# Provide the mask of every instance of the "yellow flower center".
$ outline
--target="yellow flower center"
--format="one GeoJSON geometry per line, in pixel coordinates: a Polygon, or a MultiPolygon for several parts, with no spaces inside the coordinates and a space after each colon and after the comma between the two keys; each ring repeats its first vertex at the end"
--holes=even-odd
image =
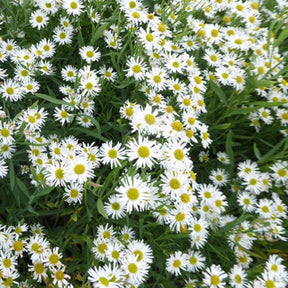
{"type": "Polygon", "coordinates": [[[138,266],[134,263],[130,263],[128,266],[128,271],[133,274],[137,273],[138,269],[138,266]]]}
{"type": "Polygon", "coordinates": [[[215,285],[215,286],[219,285],[221,281],[220,282],[220,277],[217,275],[212,275],[211,280],[211,285],[215,285]]]}
{"type": "Polygon", "coordinates": [[[180,149],[176,149],[174,152],[174,156],[176,159],[180,161],[184,159],[185,155],[183,151],[180,149]]]}
{"type": "Polygon", "coordinates": [[[149,148],[146,146],[140,146],[137,151],[139,156],[142,158],[146,158],[149,157],[150,153],[149,148]]]}
{"type": "Polygon", "coordinates": [[[170,187],[175,190],[180,188],[181,186],[181,184],[179,180],[175,178],[172,178],[169,183],[170,187]]]}
{"type": "Polygon", "coordinates": [[[35,264],[34,265],[34,271],[38,274],[42,274],[44,272],[45,268],[43,264],[41,263],[37,263],[35,264]]]}
{"type": "Polygon", "coordinates": [[[84,165],[82,164],[76,164],[74,167],[74,173],[78,175],[83,175],[81,174],[85,173],[86,170],[84,165]]]}
{"type": "Polygon", "coordinates": [[[182,222],[185,218],[185,214],[180,212],[178,213],[177,214],[175,218],[177,222],[182,222]]]}
{"type": "Polygon", "coordinates": [[[1,136],[4,137],[8,137],[10,135],[10,131],[8,129],[4,128],[2,128],[1,131],[1,136]]]}
{"type": "Polygon", "coordinates": [[[130,188],[127,192],[127,196],[129,200],[133,201],[138,199],[140,194],[138,189],[134,188],[130,188]]]}
{"type": "Polygon", "coordinates": [[[152,114],[146,114],[144,118],[147,124],[149,125],[153,125],[156,121],[156,119],[154,115],[152,114]]]}

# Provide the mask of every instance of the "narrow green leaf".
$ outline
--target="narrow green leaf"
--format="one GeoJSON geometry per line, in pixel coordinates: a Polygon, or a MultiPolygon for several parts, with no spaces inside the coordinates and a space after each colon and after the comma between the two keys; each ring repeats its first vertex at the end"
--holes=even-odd
{"type": "Polygon", "coordinates": [[[288,38],[288,27],[284,29],[277,38],[277,39],[274,43],[274,47],[276,47],[280,46],[283,41],[287,38],[288,38]]]}
{"type": "Polygon", "coordinates": [[[14,191],[15,185],[15,177],[14,164],[12,159],[10,159],[9,162],[9,169],[10,183],[11,191],[14,191]]]}
{"type": "Polygon", "coordinates": [[[16,184],[19,188],[27,197],[28,198],[30,198],[30,194],[28,189],[25,184],[20,178],[16,177],[16,184]]]}
{"type": "Polygon", "coordinates": [[[101,27],[95,28],[93,25],[92,32],[92,37],[90,43],[90,45],[94,45],[97,40],[103,37],[103,34],[106,29],[107,29],[110,24],[111,23],[107,22],[100,26],[101,27]]]}
{"type": "Polygon", "coordinates": [[[253,150],[255,155],[258,160],[262,159],[261,158],[261,155],[259,149],[258,150],[257,145],[255,142],[253,145],[253,150]]]}
{"type": "Polygon", "coordinates": [[[234,155],[232,145],[233,145],[232,142],[232,130],[229,130],[226,140],[225,147],[226,152],[229,158],[231,165],[231,167],[233,167],[234,161],[234,155]]]}
{"type": "Polygon", "coordinates": [[[94,138],[104,141],[107,141],[108,139],[102,136],[96,131],[90,128],[91,129],[86,129],[77,127],[73,127],[69,129],[72,131],[77,131],[81,133],[83,133],[94,138]]]}
{"type": "Polygon", "coordinates": [[[60,105],[64,105],[73,107],[73,105],[69,103],[59,99],[51,97],[51,96],[45,94],[39,93],[35,93],[36,96],[45,100],[52,103],[60,105]]]}
{"type": "Polygon", "coordinates": [[[104,206],[103,202],[101,198],[98,198],[96,205],[97,207],[98,212],[106,219],[109,219],[106,212],[104,208],[104,206]]]}
{"type": "Polygon", "coordinates": [[[264,162],[268,160],[274,155],[275,155],[275,154],[286,141],[286,139],[284,138],[271,149],[265,154],[262,156],[259,162],[259,163],[264,162]]]}
{"type": "Polygon", "coordinates": [[[235,107],[235,110],[233,110],[227,113],[226,117],[232,116],[234,115],[249,114],[252,112],[256,111],[260,108],[258,107],[253,107],[239,108],[235,107]]]}
{"type": "Polygon", "coordinates": [[[85,44],[82,33],[81,29],[79,29],[78,34],[78,44],[80,48],[84,46],[85,44]]]}
{"type": "Polygon", "coordinates": [[[226,96],[223,90],[212,81],[209,82],[212,89],[218,97],[219,97],[220,101],[225,103],[226,101],[226,96]]]}
{"type": "Polygon", "coordinates": [[[242,214],[242,215],[228,224],[223,227],[222,227],[218,230],[217,231],[215,234],[216,235],[222,234],[230,231],[233,229],[248,218],[250,217],[250,215],[244,214],[242,214]]]}

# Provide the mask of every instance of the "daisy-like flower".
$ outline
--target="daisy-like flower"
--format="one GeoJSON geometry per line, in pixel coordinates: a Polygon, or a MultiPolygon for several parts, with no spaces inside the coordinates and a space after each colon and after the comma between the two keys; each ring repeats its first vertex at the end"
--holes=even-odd
{"type": "Polygon", "coordinates": [[[42,282],[42,279],[46,279],[48,278],[47,269],[42,261],[38,260],[35,260],[31,266],[29,263],[28,268],[29,266],[28,271],[33,272],[33,279],[40,283],[42,282]]]}
{"type": "Polygon", "coordinates": [[[133,27],[136,26],[137,26],[141,23],[144,23],[148,21],[147,16],[147,12],[143,9],[144,10],[140,10],[130,9],[125,11],[125,15],[129,23],[131,23],[133,27]]]}
{"type": "Polygon", "coordinates": [[[223,280],[228,276],[222,269],[220,265],[216,265],[214,264],[208,268],[203,274],[204,278],[203,280],[205,287],[216,288],[225,288],[226,286],[226,281],[223,280]]]}
{"type": "Polygon", "coordinates": [[[50,267],[48,268],[55,267],[61,267],[63,265],[60,260],[63,256],[63,254],[59,252],[59,247],[54,247],[52,251],[50,248],[48,254],[47,252],[47,257],[44,261],[45,265],[47,265],[50,267]]]}
{"type": "Polygon", "coordinates": [[[147,67],[144,61],[144,60],[139,57],[135,58],[132,57],[127,61],[126,66],[130,68],[127,69],[123,71],[125,71],[127,76],[129,77],[133,77],[137,80],[142,80],[145,78],[145,74],[147,70],[147,67]]]}
{"type": "Polygon", "coordinates": [[[119,200],[125,205],[127,213],[131,213],[133,209],[134,210],[139,211],[143,210],[145,206],[145,202],[149,199],[147,196],[146,192],[148,188],[146,183],[142,181],[142,180],[139,175],[132,176],[134,177],[127,176],[121,180],[121,186],[115,189],[118,194],[119,200]]]}
{"type": "Polygon", "coordinates": [[[104,225],[106,226],[100,225],[98,226],[97,231],[97,238],[101,239],[105,241],[115,241],[116,237],[115,236],[115,232],[112,225],[109,228],[109,224],[104,225]]]}
{"type": "Polygon", "coordinates": [[[69,284],[68,279],[69,281],[70,277],[69,275],[64,273],[65,271],[65,266],[60,267],[56,267],[54,266],[50,268],[51,272],[52,272],[53,284],[58,286],[60,288],[64,287],[68,287],[67,285],[69,284]]]}
{"type": "Polygon", "coordinates": [[[220,168],[215,169],[217,170],[212,170],[210,175],[209,178],[213,183],[215,185],[219,187],[224,186],[227,184],[228,180],[228,176],[225,170],[220,168]]]}
{"type": "Polygon", "coordinates": [[[39,30],[46,26],[48,24],[49,18],[46,13],[42,10],[41,11],[40,9],[35,11],[31,14],[29,22],[33,28],[37,28],[39,30]]]}
{"type": "Polygon", "coordinates": [[[108,199],[108,201],[106,202],[104,207],[107,214],[109,216],[113,219],[118,219],[123,218],[126,214],[126,207],[124,202],[120,199],[118,195],[111,195],[108,199]]]}
{"type": "Polygon", "coordinates": [[[78,183],[74,183],[70,184],[64,188],[65,192],[63,196],[64,196],[65,200],[68,204],[74,204],[81,203],[83,197],[83,193],[82,193],[84,189],[83,185],[78,183]]]}
{"type": "Polygon", "coordinates": [[[102,75],[103,78],[110,82],[115,82],[117,78],[117,72],[113,71],[113,68],[111,67],[106,68],[106,67],[104,64],[103,66],[99,68],[99,72],[101,76],[102,75]]]}
{"type": "Polygon", "coordinates": [[[109,264],[110,265],[105,265],[101,267],[94,267],[89,269],[88,271],[89,277],[88,275],[88,280],[93,283],[93,287],[96,288],[116,288],[121,286],[119,285],[123,285],[124,277],[124,273],[122,269],[119,269],[117,265],[113,266],[109,264]]]}
{"type": "Polygon", "coordinates": [[[66,182],[68,180],[66,175],[67,173],[67,163],[64,161],[54,161],[50,164],[46,165],[45,174],[46,180],[49,186],[63,186],[66,182]]]}
{"type": "Polygon", "coordinates": [[[151,87],[157,92],[164,90],[167,84],[168,77],[167,76],[166,70],[163,69],[158,67],[152,67],[152,70],[146,73],[147,81],[148,85],[151,87]]]}
{"type": "Polygon", "coordinates": [[[191,250],[187,255],[187,268],[186,268],[188,272],[192,272],[193,273],[197,272],[201,270],[205,267],[205,262],[206,258],[198,251],[195,251],[191,250]]]}
{"type": "Polygon", "coordinates": [[[78,16],[80,16],[83,11],[84,5],[82,4],[82,0],[67,0],[63,1],[63,7],[69,15],[78,16]]]}
{"type": "Polygon", "coordinates": [[[239,265],[234,265],[229,274],[229,278],[230,278],[229,284],[234,288],[241,288],[245,287],[247,282],[246,279],[247,276],[245,270],[239,265]]]}
{"type": "Polygon", "coordinates": [[[125,226],[120,230],[120,240],[125,242],[125,244],[129,244],[129,242],[133,240],[134,238],[135,240],[135,234],[134,230],[131,227],[125,226]]]}
{"type": "Polygon", "coordinates": [[[162,180],[161,188],[161,192],[166,195],[170,195],[173,199],[177,197],[175,196],[181,192],[181,191],[185,191],[188,189],[189,185],[189,177],[188,173],[184,173],[184,171],[180,170],[178,170],[166,169],[162,175],[161,173],[161,182],[162,180]]]}
{"type": "Polygon", "coordinates": [[[40,86],[38,82],[32,79],[28,79],[30,80],[26,80],[24,84],[23,82],[24,93],[27,94],[25,93],[30,93],[34,94],[35,93],[39,90],[40,86]]]}
{"type": "Polygon", "coordinates": [[[110,164],[111,169],[113,168],[121,165],[120,160],[124,160],[126,158],[125,154],[125,148],[121,148],[121,143],[119,142],[117,142],[114,146],[111,140],[102,144],[99,155],[101,158],[102,163],[106,165],[109,164],[110,164]]]}
{"type": "Polygon", "coordinates": [[[226,165],[230,164],[230,161],[228,155],[224,152],[218,152],[217,155],[217,160],[226,165]]]}
{"type": "Polygon", "coordinates": [[[283,184],[285,185],[288,181],[288,162],[286,161],[278,161],[269,168],[273,171],[272,176],[274,181],[278,184],[283,184]]]}
{"type": "Polygon", "coordinates": [[[244,178],[246,175],[251,173],[252,172],[259,172],[259,168],[256,162],[252,162],[251,160],[246,160],[246,161],[239,163],[238,168],[238,175],[240,178],[244,178]]]}
{"type": "Polygon", "coordinates": [[[273,254],[271,255],[270,255],[268,260],[265,265],[265,268],[268,272],[269,273],[276,276],[277,277],[282,278],[282,279],[287,281],[287,278],[288,274],[286,269],[284,265],[282,264],[283,260],[284,259],[280,258],[277,254],[273,254]]]}
{"type": "Polygon", "coordinates": [[[23,98],[24,94],[23,92],[24,92],[22,85],[17,81],[13,79],[5,79],[0,87],[0,93],[1,97],[12,102],[15,102],[23,98]]]}
{"type": "Polygon", "coordinates": [[[121,258],[122,260],[124,256],[125,258],[125,247],[120,241],[116,240],[117,241],[109,242],[107,244],[107,251],[106,256],[108,261],[116,264],[117,263],[121,262],[121,258]]]}
{"type": "Polygon", "coordinates": [[[131,284],[132,285],[138,285],[144,282],[144,281],[148,274],[149,264],[144,262],[145,261],[138,261],[138,255],[135,255],[132,253],[126,256],[121,262],[121,267],[124,271],[125,274],[127,278],[127,282],[131,284]]]}
{"type": "Polygon", "coordinates": [[[243,177],[243,184],[246,185],[245,190],[249,191],[254,194],[259,195],[265,188],[263,184],[262,177],[260,173],[254,172],[252,172],[243,177]]]}
{"type": "Polygon", "coordinates": [[[181,274],[181,270],[186,270],[187,263],[188,263],[187,259],[187,255],[183,253],[180,251],[176,251],[175,253],[171,254],[167,260],[166,261],[166,270],[172,274],[176,275],[176,276],[181,274]]]}
{"type": "Polygon", "coordinates": [[[86,157],[76,156],[75,158],[71,160],[71,162],[67,164],[67,180],[73,183],[77,182],[81,184],[85,183],[88,179],[89,178],[93,178],[94,176],[93,169],[93,165],[86,157]]]}
{"type": "Polygon", "coordinates": [[[53,75],[54,73],[54,68],[50,62],[48,61],[40,60],[40,62],[38,64],[38,68],[41,74],[44,75],[53,75]]]}
{"type": "Polygon", "coordinates": [[[2,144],[11,145],[15,142],[13,135],[15,129],[15,125],[11,123],[7,122],[4,122],[0,121],[0,140],[2,144]]]}
{"type": "Polygon", "coordinates": [[[59,121],[63,126],[65,123],[69,123],[73,121],[74,115],[68,112],[66,106],[62,105],[61,106],[60,108],[58,107],[55,108],[55,111],[53,115],[57,121],[59,121]]]}
{"type": "Polygon", "coordinates": [[[249,212],[253,212],[256,208],[256,197],[250,193],[245,191],[240,193],[239,193],[237,197],[237,201],[240,206],[241,206],[243,210],[249,212]]]}
{"type": "Polygon", "coordinates": [[[147,138],[143,138],[139,135],[137,141],[134,137],[132,140],[127,143],[126,147],[127,147],[126,151],[129,161],[133,161],[136,160],[136,164],[137,168],[142,168],[148,166],[150,170],[159,158],[159,151],[161,151],[160,143],[159,145],[155,140],[150,140],[147,138]]]}
{"type": "Polygon", "coordinates": [[[0,251],[0,271],[5,275],[6,275],[14,271],[17,264],[16,256],[14,254],[14,256],[8,251],[0,251]]]}
{"type": "Polygon", "coordinates": [[[73,31],[73,27],[69,28],[64,28],[60,26],[58,26],[54,29],[53,33],[53,37],[54,41],[60,45],[70,44],[72,41],[73,31]]]}
{"type": "Polygon", "coordinates": [[[161,34],[154,31],[153,32],[149,30],[148,28],[146,32],[142,27],[141,27],[138,32],[139,38],[140,41],[145,48],[146,50],[150,51],[156,46],[159,41],[160,35],[161,34]]]}
{"type": "Polygon", "coordinates": [[[68,65],[63,68],[62,67],[61,74],[62,78],[66,81],[74,83],[76,79],[77,71],[78,70],[74,67],[70,65],[68,65]]]}
{"type": "Polygon", "coordinates": [[[142,109],[142,106],[137,109],[137,113],[135,113],[130,124],[132,126],[132,130],[133,132],[138,131],[150,134],[153,134],[157,136],[161,128],[160,126],[161,124],[161,117],[158,115],[160,114],[158,109],[153,109],[151,105],[146,105],[146,107],[142,109]]]}
{"type": "Polygon", "coordinates": [[[120,114],[122,118],[130,120],[130,118],[131,120],[134,114],[135,116],[135,110],[136,112],[139,108],[140,110],[140,105],[133,103],[132,103],[127,100],[120,109],[120,114]]]}
{"type": "Polygon", "coordinates": [[[138,262],[142,261],[146,263],[152,263],[153,259],[153,255],[151,247],[149,245],[145,244],[143,240],[133,240],[128,244],[127,248],[129,251],[130,252],[136,256],[137,256],[137,260],[138,262]]]}
{"type": "Polygon", "coordinates": [[[179,169],[185,171],[191,171],[193,168],[193,163],[188,154],[189,149],[185,147],[186,143],[183,141],[178,141],[172,138],[172,140],[168,140],[168,142],[164,144],[163,151],[163,159],[161,163],[165,168],[179,169]]]}
{"type": "Polygon", "coordinates": [[[169,224],[170,229],[177,232],[177,233],[181,232],[186,229],[185,227],[191,223],[192,219],[192,217],[190,211],[185,211],[181,205],[180,205],[176,207],[176,208],[169,211],[168,210],[168,214],[166,218],[167,223],[165,224],[169,224]]]}
{"type": "Polygon", "coordinates": [[[42,106],[40,109],[37,107],[34,108],[30,107],[28,109],[23,112],[23,113],[19,118],[19,120],[21,124],[24,122],[26,123],[26,128],[34,132],[41,129],[41,128],[45,123],[45,121],[48,115],[48,111],[47,113],[42,106]]]}
{"type": "Polygon", "coordinates": [[[48,250],[49,246],[49,242],[42,236],[37,234],[35,236],[31,236],[28,241],[27,246],[27,250],[31,257],[32,262],[37,261],[41,261],[41,264],[47,257],[48,250]]]}
{"type": "Polygon", "coordinates": [[[91,64],[92,62],[96,62],[100,60],[101,54],[98,50],[99,49],[95,49],[91,46],[84,46],[80,49],[79,53],[82,59],[84,59],[87,63],[91,64]]]}
{"type": "Polygon", "coordinates": [[[190,229],[190,235],[191,239],[195,239],[198,236],[202,237],[207,238],[208,232],[209,223],[208,222],[203,216],[198,219],[194,218],[193,219],[191,223],[189,223],[190,229]]]}
{"type": "Polygon", "coordinates": [[[85,77],[81,78],[80,83],[80,87],[78,87],[82,90],[82,94],[85,96],[97,96],[101,90],[101,86],[99,83],[99,78],[94,74],[93,74],[89,77],[85,77]]]}

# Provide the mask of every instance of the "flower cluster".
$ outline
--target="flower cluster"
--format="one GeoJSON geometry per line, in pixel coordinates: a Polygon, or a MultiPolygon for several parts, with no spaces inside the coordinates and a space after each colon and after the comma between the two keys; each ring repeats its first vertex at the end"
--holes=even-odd
{"type": "Polygon", "coordinates": [[[150,266],[153,260],[153,256],[152,251],[149,245],[144,243],[144,240],[135,240],[135,233],[132,229],[125,226],[117,233],[113,226],[108,226],[107,223],[104,227],[103,225],[97,227],[97,236],[94,240],[94,245],[92,251],[96,259],[102,263],[99,267],[93,267],[88,270],[89,275],[88,279],[93,283],[93,287],[137,287],[144,282],[148,274],[150,266]]]}
{"type": "MultiPolygon", "coordinates": [[[[0,226],[0,286],[8,287],[51,284],[57,287],[71,287],[87,280],[95,287],[139,287],[155,280],[161,287],[163,281],[172,287],[246,287],[286,287],[287,271],[279,252],[272,253],[273,243],[287,241],[287,191],[288,184],[287,135],[287,53],[283,47],[287,42],[287,2],[223,0],[163,1],[115,0],[104,1],[64,0],[7,1],[0,19],[0,81],[0,177],[10,181],[3,181],[3,203],[17,202],[11,209],[1,208],[7,219],[20,207],[21,219],[37,215],[39,207],[44,210],[54,207],[58,208],[57,216],[73,231],[96,231],[90,226],[92,217],[97,227],[87,271],[76,271],[83,275],[79,281],[67,275],[58,246],[53,248],[38,225],[0,226]],[[27,272],[19,273],[26,263],[27,272]],[[23,15],[15,12],[23,8],[23,15]]],[[[84,266],[71,264],[72,272],[84,266]]],[[[84,235],[77,235],[83,243],[87,240],[84,235]]],[[[86,261],[70,257],[78,263],[86,261]]]]}
{"type": "Polygon", "coordinates": [[[16,287],[38,287],[33,285],[44,283],[48,286],[50,282],[59,287],[73,287],[73,285],[69,283],[70,276],[65,273],[66,266],[61,261],[63,255],[59,250],[59,246],[52,247],[43,232],[43,227],[38,224],[29,225],[20,223],[15,226],[10,226],[0,225],[0,273],[1,277],[0,281],[1,287],[10,287],[13,285],[19,285],[16,287]],[[27,280],[20,282],[16,279],[22,278],[20,274],[31,275],[27,280]]]}

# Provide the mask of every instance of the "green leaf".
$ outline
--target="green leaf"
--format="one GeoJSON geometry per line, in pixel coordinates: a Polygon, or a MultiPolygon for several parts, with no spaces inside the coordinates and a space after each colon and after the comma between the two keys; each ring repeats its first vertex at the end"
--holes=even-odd
{"type": "Polygon", "coordinates": [[[39,93],[35,93],[36,96],[45,100],[52,103],[60,105],[64,105],[74,107],[73,105],[69,103],[59,99],[51,97],[51,96],[45,94],[39,93]]]}
{"type": "Polygon", "coordinates": [[[287,38],[288,38],[288,27],[284,29],[277,38],[277,40],[275,41],[273,46],[276,47],[280,46],[283,41],[287,38]]]}
{"type": "Polygon", "coordinates": [[[226,101],[226,96],[223,90],[212,81],[209,82],[212,89],[218,97],[219,97],[220,101],[225,103],[226,101]]]}
{"type": "Polygon", "coordinates": [[[231,167],[233,167],[234,161],[234,155],[232,145],[233,145],[232,142],[232,130],[229,130],[226,140],[225,147],[226,152],[229,158],[231,165],[231,167]]]}
{"type": "Polygon", "coordinates": [[[270,159],[271,159],[271,158],[280,148],[286,141],[286,138],[284,138],[271,149],[265,154],[262,156],[259,162],[260,163],[264,162],[270,159]]]}
{"type": "Polygon", "coordinates": [[[107,141],[108,139],[102,136],[96,131],[90,128],[90,129],[81,128],[77,127],[73,127],[69,129],[72,131],[77,131],[85,134],[92,137],[103,141],[107,141]]]}
{"type": "Polygon", "coordinates": [[[12,159],[10,159],[9,162],[9,169],[10,183],[11,191],[14,191],[15,186],[15,182],[16,178],[15,177],[14,164],[12,159]]]}
{"type": "Polygon", "coordinates": [[[28,189],[25,184],[20,178],[16,177],[16,184],[19,188],[27,197],[28,198],[30,198],[30,194],[28,189]]]}
{"type": "Polygon", "coordinates": [[[101,198],[98,198],[96,205],[97,207],[98,212],[106,219],[109,219],[107,214],[104,208],[104,206],[103,202],[101,198]]]}
{"type": "Polygon", "coordinates": [[[90,45],[94,45],[97,40],[103,37],[103,34],[106,29],[107,29],[110,24],[110,22],[107,22],[100,26],[101,27],[95,28],[96,27],[92,26],[92,37],[90,43],[90,45]]]}
{"type": "Polygon", "coordinates": [[[79,29],[78,34],[78,42],[79,48],[83,47],[85,44],[81,30],[82,29],[79,29]]]}
{"type": "Polygon", "coordinates": [[[259,149],[258,150],[257,145],[255,142],[253,145],[253,150],[255,155],[258,160],[262,159],[261,158],[261,155],[259,149]]]}
{"type": "Polygon", "coordinates": [[[222,227],[213,235],[224,235],[222,234],[230,231],[240,224],[241,223],[250,217],[251,217],[251,215],[243,214],[242,215],[228,224],[223,227],[222,227]]]}

